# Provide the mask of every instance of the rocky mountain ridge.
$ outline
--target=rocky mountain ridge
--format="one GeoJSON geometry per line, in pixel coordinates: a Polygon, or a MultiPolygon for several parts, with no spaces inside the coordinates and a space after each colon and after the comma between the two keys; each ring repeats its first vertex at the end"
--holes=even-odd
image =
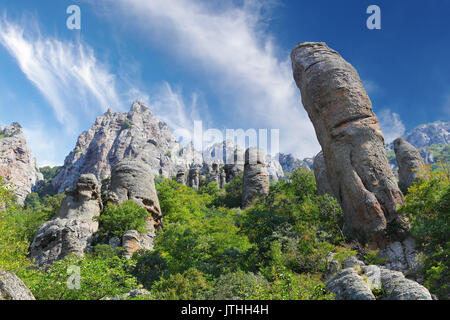
{"type": "Polygon", "coordinates": [[[7,183],[11,184],[15,188],[15,192],[19,204],[23,204],[24,201],[27,195],[35,189],[36,185],[43,177],[38,168],[36,160],[33,156],[27,144],[21,126],[15,122],[1,130],[0,126],[0,176],[4,177],[7,183]]]}

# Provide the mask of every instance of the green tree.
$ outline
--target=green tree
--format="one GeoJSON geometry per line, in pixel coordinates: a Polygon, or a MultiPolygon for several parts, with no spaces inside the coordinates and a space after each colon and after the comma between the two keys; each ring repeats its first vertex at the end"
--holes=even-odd
{"type": "Polygon", "coordinates": [[[101,238],[115,236],[122,237],[128,230],[135,230],[142,233],[146,232],[146,224],[149,214],[146,209],[140,206],[132,200],[128,200],[117,206],[110,204],[108,204],[99,217],[93,217],[100,223],[99,234],[101,238]]]}
{"type": "Polygon", "coordinates": [[[449,240],[450,230],[450,171],[448,165],[441,164],[438,170],[431,170],[431,166],[427,166],[419,172],[419,176],[420,180],[411,186],[405,198],[406,204],[402,207],[400,211],[409,215],[411,223],[411,231],[425,254],[423,260],[423,270],[426,282],[424,283],[430,290],[441,298],[448,299],[450,295],[450,244],[449,240]]]}

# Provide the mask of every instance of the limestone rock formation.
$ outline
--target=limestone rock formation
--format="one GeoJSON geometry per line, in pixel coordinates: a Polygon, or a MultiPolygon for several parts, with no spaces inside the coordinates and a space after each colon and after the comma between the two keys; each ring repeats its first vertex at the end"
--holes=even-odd
{"type": "Polygon", "coordinates": [[[44,179],[39,170],[36,161],[28,147],[22,131],[22,127],[17,123],[14,123],[2,129],[0,127],[0,176],[4,177],[7,183],[12,184],[15,189],[15,194],[19,204],[23,204],[24,201],[27,195],[32,192],[39,181],[44,179]]]}
{"type": "Polygon", "coordinates": [[[399,185],[408,188],[415,182],[417,181],[417,175],[420,169],[424,166],[424,162],[418,150],[413,146],[402,138],[397,138],[399,139],[394,140],[394,150],[396,155],[396,159],[399,171],[399,185]]]}
{"type": "Polygon", "coordinates": [[[63,258],[70,254],[83,255],[85,251],[89,249],[95,233],[98,229],[98,222],[92,219],[100,215],[102,208],[102,204],[101,197],[97,180],[93,174],[84,174],[79,177],[75,190],[67,190],[66,196],[63,200],[60,208],[55,218],[45,223],[39,228],[31,245],[30,250],[31,256],[39,266],[45,266],[63,258]]]}
{"type": "Polygon", "coordinates": [[[154,182],[154,178],[151,168],[145,163],[136,159],[129,158],[125,158],[114,165],[112,170],[110,183],[104,191],[108,202],[117,205],[131,199],[147,210],[150,215],[147,222],[146,233],[141,234],[134,230],[131,230],[124,235],[122,241],[122,245],[126,250],[125,256],[130,257],[138,249],[152,250],[153,246],[153,241],[156,235],[156,231],[162,229],[162,215],[154,182]]]}
{"type": "Polygon", "coordinates": [[[279,153],[278,156],[278,160],[281,166],[283,171],[286,173],[292,173],[296,168],[301,167],[305,168],[306,169],[313,170],[313,159],[309,158],[304,158],[306,159],[301,160],[297,158],[292,154],[287,154],[279,153]]]}
{"type": "Polygon", "coordinates": [[[418,149],[427,146],[434,144],[450,144],[450,121],[444,122],[439,121],[435,122],[421,125],[415,128],[409,133],[404,137],[404,139],[418,149]]]}
{"type": "Polygon", "coordinates": [[[133,158],[141,160],[149,165],[153,174],[168,177],[175,176],[180,169],[187,171],[191,163],[202,163],[201,155],[194,151],[191,145],[184,147],[180,145],[166,124],[153,116],[149,108],[141,102],[135,101],[128,113],[120,113],[109,110],[104,114],[98,117],[91,128],[79,136],[75,149],[66,157],[63,168],[53,181],[54,186],[62,193],[66,188],[74,185],[81,173],[93,173],[99,181],[111,176],[111,169],[116,163],[125,158],[133,158]]]}
{"type": "Polygon", "coordinates": [[[344,262],[342,271],[339,267],[334,267],[335,273],[326,282],[327,289],[335,295],[336,300],[373,300],[377,299],[384,300],[432,300],[431,295],[427,289],[415,281],[405,278],[402,272],[391,270],[381,266],[373,265],[366,266],[363,262],[353,257],[344,262]],[[372,292],[378,291],[377,298],[372,292]]]}
{"type": "Polygon", "coordinates": [[[317,137],[322,147],[331,187],[342,207],[344,214],[344,229],[347,234],[363,242],[369,242],[382,246],[386,243],[386,227],[388,222],[398,220],[400,225],[406,228],[406,222],[398,217],[397,206],[404,203],[404,199],[387,161],[384,140],[378,121],[372,110],[372,105],[356,70],[335,51],[331,49],[324,43],[305,42],[297,45],[291,54],[294,78],[301,92],[303,105],[314,125],[317,137]]]}
{"type": "Polygon", "coordinates": [[[263,150],[251,147],[246,150],[245,155],[244,175],[243,179],[242,194],[243,195],[242,206],[244,208],[250,205],[256,197],[268,194],[269,190],[270,181],[268,172],[266,167],[265,160],[265,155],[263,150]]]}
{"type": "Polygon", "coordinates": [[[330,195],[334,196],[333,191],[329,183],[328,178],[327,169],[325,163],[325,161],[322,150],[315,156],[314,161],[314,173],[316,181],[317,189],[319,195],[329,194],[330,195]]]}
{"type": "Polygon", "coordinates": [[[32,293],[20,279],[13,273],[0,270],[0,300],[36,300],[32,293]]]}

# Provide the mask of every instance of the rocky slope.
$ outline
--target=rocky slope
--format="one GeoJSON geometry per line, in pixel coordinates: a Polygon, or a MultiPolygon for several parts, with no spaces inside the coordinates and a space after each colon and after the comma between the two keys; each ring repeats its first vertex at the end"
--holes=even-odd
{"type": "Polygon", "coordinates": [[[63,167],[52,183],[61,194],[68,187],[72,187],[76,182],[80,174],[91,173],[95,175],[99,181],[110,176],[112,166],[126,157],[138,159],[150,165],[153,174],[168,177],[177,174],[178,170],[187,170],[192,163],[201,163],[201,158],[190,146],[183,148],[177,141],[166,124],[153,116],[151,111],[143,103],[135,101],[128,113],[120,113],[109,110],[104,114],[98,117],[92,127],[87,131],[82,133],[79,137],[74,150],[66,158],[63,167]]]}
{"type": "Polygon", "coordinates": [[[42,180],[43,176],[39,171],[36,160],[32,155],[30,150],[28,147],[22,131],[22,127],[17,123],[14,123],[2,129],[0,127],[0,175],[4,177],[7,183],[12,184],[15,188],[15,192],[18,202],[22,205],[28,193],[33,191],[38,181],[42,180]]]}

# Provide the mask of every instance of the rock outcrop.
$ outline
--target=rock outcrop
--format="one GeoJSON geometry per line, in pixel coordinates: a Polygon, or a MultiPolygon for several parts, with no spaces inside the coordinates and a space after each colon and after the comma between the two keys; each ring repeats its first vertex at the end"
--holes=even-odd
{"type": "Polygon", "coordinates": [[[28,147],[22,131],[22,127],[17,123],[14,123],[2,129],[0,127],[0,176],[4,177],[7,183],[13,185],[18,203],[22,205],[27,195],[32,192],[39,181],[44,179],[39,171],[36,160],[32,155],[30,150],[28,147]]]}
{"type": "Polygon", "coordinates": [[[145,163],[136,159],[126,158],[115,164],[112,170],[110,183],[104,190],[107,202],[117,205],[131,199],[147,210],[150,215],[147,221],[146,233],[142,234],[132,229],[124,235],[122,241],[122,246],[126,249],[125,256],[130,257],[136,250],[140,249],[151,250],[153,247],[153,241],[156,235],[156,231],[162,229],[162,215],[154,182],[154,178],[151,168],[145,163]]]}
{"type": "Polygon", "coordinates": [[[123,158],[132,158],[141,160],[149,165],[153,174],[168,177],[175,176],[179,170],[188,170],[190,163],[202,163],[201,155],[194,151],[191,145],[182,147],[172,133],[167,125],[154,117],[149,108],[136,100],[128,113],[120,113],[109,110],[104,114],[98,117],[91,128],[79,136],[75,149],[66,157],[63,167],[52,183],[59,192],[64,192],[65,188],[73,186],[81,173],[92,173],[100,181],[110,176],[112,167],[123,158]]]}
{"type": "Polygon", "coordinates": [[[335,273],[326,282],[327,289],[335,295],[336,300],[432,300],[431,295],[427,289],[418,283],[410,279],[405,278],[402,272],[397,271],[374,265],[370,265],[366,266],[363,262],[358,260],[353,257],[342,264],[343,269],[335,268],[335,273]]]}
{"type": "Polygon", "coordinates": [[[0,270],[0,300],[36,300],[29,288],[25,285],[21,279],[17,277],[14,273],[0,270]]]}
{"type": "Polygon", "coordinates": [[[399,185],[402,187],[409,188],[412,184],[418,180],[417,175],[420,169],[424,167],[424,162],[421,156],[419,151],[413,146],[402,138],[397,138],[399,139],[394,140],[394,149],[396,156],[397,166],[398,164],[399,185]]]}
{"type": "Polygon", "coordinates": [[[291,55],[295,81],[301,92],[303,105],[313,123],[319,141],[322,147],[331,187],[342,207],[344,215],[344,229],[347,234],[363,242],[370,242],[379,246],[386,245],[386,227],[388,222],[398,220],[400,225],[406,228],[406,222],[398,217],[397,207],[405,201],[387,161],[384,139],[377,119],[372,110],[371,102],[365,91],[357,71],[336,52],[323,43],[304,42],[297,45],[291,55]]]}
{"type": "Polygon", "coordinates": [[[263,150],[257,148],[251,147],[246,150],[245,155],[244,175],[243,179],[242,192],[243,199],[242,200],[242,207],[244,208],[250,205],[256,197],[268,194],[269,190],[270,181],[265,162],[265,155],[263,150]]]}
{"type": "Polygon", "coordinates": [[[314,173],[316,181],[317,189],[319,195],[330,194],[328,195],[334,196],[333,191],[329,183],[328,178],[327,167],[326,169],[325,161],[322,150],[315,156],[314,161],[314,173]]]}
{"type": "Polygon", "coordinates": [[[36,264],[40,266],[45,266],[62,259],[69,254],[82,255],[89,250],[95,233],[98,229],[98,222],[92,218],[99,216],[102,209],[102,204],[101,197],[97,180],[93,174],[84,174],[79,177],[75,190],[67,190],[66,197],[62,201],[61,206],[55,218],[45,223],[39,228],[31,245],[30,249],[30,253],[36,264]]]}

